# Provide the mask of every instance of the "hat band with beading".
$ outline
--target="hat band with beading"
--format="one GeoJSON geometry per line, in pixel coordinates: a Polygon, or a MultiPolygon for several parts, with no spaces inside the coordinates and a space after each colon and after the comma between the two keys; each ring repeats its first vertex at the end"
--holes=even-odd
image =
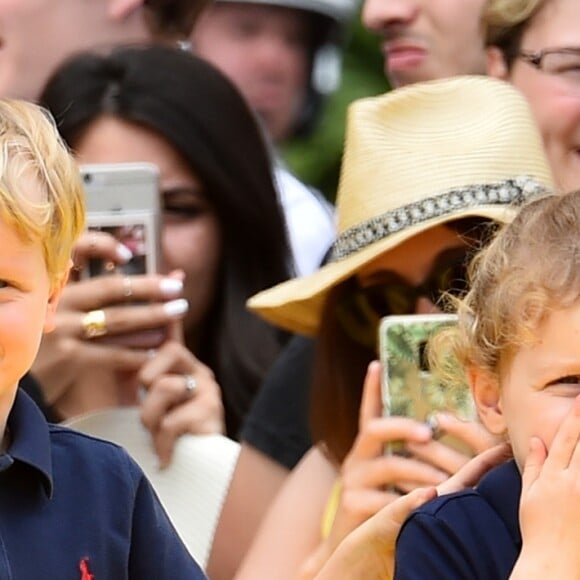
{"type": "Polygon", "coordinates": [[[404,229],[440,216],[452,216],[454,212],[462,212],[472,207],[507,205],[520,205],[539,195],[546,193],[546,187],[538,181],[528,176],[523,176],[487,184],[471,185],[453,189],[442,194],[435,195],[382,214],[356,225],[340,234],[332,246],[330,261],[337,262],[361,250],[370,245],[404,229]]]}

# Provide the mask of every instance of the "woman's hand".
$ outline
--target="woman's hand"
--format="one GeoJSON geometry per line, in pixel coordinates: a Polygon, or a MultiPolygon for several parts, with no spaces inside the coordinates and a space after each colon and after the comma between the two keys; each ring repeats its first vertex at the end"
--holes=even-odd
{"type": "Polygon", "coordinates": [[[476,484],[482,476],[493,467],[506,461],[511,455],[511,448],[505,443],[494,447],[473,458],[454,475],[438,487],[418,488],[392,502],[346,537],[316,577],[316,580],[341,580],[365,578],[365,580],[388,580],[393,577],[396,539],[402,525],[411,512],[439,494],[452,493],[476,484]]]}
{"type": "Polygon", "coordinates": [[[46,400],[65,418],[92,408],[132,402],[137,385],[144,387],[145,395],[141,402],[141,415],[144,425],[150,430],[161,467],[169,463],[176,440],[183,433],[224,433],[224,414],[220,389],[211,370],[194,356],[183,343],[181,322],[188,305],[182,298],[183,272],[176,271],[167,276],[155,275],[124,276],[115,274],[83,279],[81,273],[92,257],[120,266],[131,258],[130,251],[105,232],[86,232],[75,246],[75,263],[70,282],[64,290],[57,314],[55,331],[44,338],[33,371],[42,386],[46,400]],[[103,311],[107,331],[101,337],[87,337],[82,320],[90,311],[103,311]],[[102,383],[97,390],[92,382],[84,380],[91,369],[103,369],[110,371],[114,378],[108,390],[102,383]],[[83,408],[79,408],[78,400],[83,402],[83,408]]]}
{"type": "MultiPolygon", "coordinates": [[[[342,493],[334,524],[330,535],[325,542],[328,555],[354,529],[398,497],[401,492],[409,492],[418,487],[435,486],[441,484],[468,462],[470,457],[451,448],[441,442],[434,440],[430,428],[424,424],[404,417],[383,417],[380,390],[381,363],[374,361],[369,367],[365,381],[359,421],[359,433],[351,450],[343,463],[341,470],[342,493]],[[385,454],[385,447],[392,441],[404,441],[409,457],[385,454]]],[[[440,430],[459,439],[476,454],[497,443],[481,425],[458,420],[451,416],[443,414],[437,417],[440,430]]]]}
{"type": "Polygon", "coordinates": [[[201,434],[221,434],[225,432],[224,413],[220,388],[211,369],[198,360],[182,343],[176,340],[168,340],[143,366],[138,375],[139,382],[146,389],[146,394],[141,403],[141,416],[143,423],[152,434],[154,446],[159,459],[160,467],[169,465],[177,438],[184,433],[201,434]]]}
{"type": "Polygon", "coordinates": [[[339,503],[330,534],[306,561],[300,571],[300,578],[313,578],[343,539],[363,522],[399,497],[393,486],[402,481],[420,482],[424,486],[434,486],[446,479],[446,474],[435,467],[414,459],[385,454],[385,447],[389,442],[402,440],[423,443],[431,441],[432,433],[428,426],[410,419],[398,417],[383,418],[380,381],[381,367],[379,361],[374,361],[369,366],[365,380],[359,416],[359,433],[341,468],[341,490],[339,503]]]}
{"type": "Polygon", "coordinates": [[[530,448],[522,474],[522,492],[520,502],[520,522],[523,544],[522,550],[510,579],[564,578],[569,579],[580,578],[580,552],[577,547],[580,534],[580,397],[577,397],[572,408],[560,426],[548,452],[542,441],[536,437],[531,439],[530,448]]]}
{"type": "Polygon", "coordinates": [[[446,473],[434,466],[413,459],[385,453],[385,448],[388,443],[401,440],[424,445],[431,441],[432,433],[428,426],[408,418],[396,417],[383,418],[380,391],[380,380],[381,370],[380,363],[376,362],[370,364],[365,380],[359,418],[359,432],[355,441],[341,468],[342,489],[340,502],[332,532],[334,546],[336,545],[353,529],[400,495],[393,488],[403,482],[414,482],[422,486],[434,486],[446,479],[446,473]]]}
{"type": "MultiPolygon", "coordinates": [[[[440,434],[453,437],[460,445],[464,452],[459,451],[447,445],[442,441],[432,441],[425,444],[418,444],[411,442],[406,443],[406,450],[416,458],[436,466],[449,475],[454,474],[474,456],[500,443],[500,440],[490,433],[479,423],[465,421],[446,413],[438,413],[435,417],[440,434]]],[[[418,486],[412,483],[406,482],[401,484],[401,490],[408,491],[418,486]]]]}
{"type": "Polygon", "coordinates": [[[75,412],[65,399],[72,400],[70,391],[75,388],[81,375],[92,368],[107,368],[114,372],[135,372],[148,360],[147,350],[152,346],[158,346],[166,337],[164,329],[173,321],[182,318],[187,305],[180,300],[182,289],[181,273],[170,276],[126,276],[114,275],[84,280],[79,280],[79,270],[93,257],[109,261],[115,264],[122,264],[130,258],[130,251],[122,246],[109,234],[91,232],[83,235],[75,248],[75,263],[70,282],[64,290],[57,313],[55,331],[44,337],[32,371],[41,384],[46,401],[66,418],[75,412]],[[104,313],[106,334],[98,338],[86,337],[83,321],[88,312],[100,310],[104,313]],[[129,305],[129,301],[143,302],[129,305]]]}

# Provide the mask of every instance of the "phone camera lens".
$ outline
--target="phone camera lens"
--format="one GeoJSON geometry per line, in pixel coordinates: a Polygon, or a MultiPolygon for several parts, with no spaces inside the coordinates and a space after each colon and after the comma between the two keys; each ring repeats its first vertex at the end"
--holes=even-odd
{"type": "Polygon", "coordinates": [[[83,180],[85,184],[90,184],[92,181],[92,175],[88,173],[85,173],[83,176],[83,180]]]}

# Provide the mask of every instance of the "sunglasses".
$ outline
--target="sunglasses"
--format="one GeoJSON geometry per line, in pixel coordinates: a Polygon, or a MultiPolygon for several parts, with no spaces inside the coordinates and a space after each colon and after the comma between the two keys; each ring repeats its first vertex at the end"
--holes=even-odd
{"type": "Polygon", "coordinates": [[[413,314],[419,298],[426,298],[436,305],[440,303],[444,294],[450,294],[454,296],[463,296],[467,291],[467,268],[470,253],[467,247],[449,249],[439,254],[429,274],[424,282],[417,286],[410,285],[399,275],[391,271],[386,271],[374,278],[372,284],[363,286],[354,277],[347,281],[336,303],[336,314],[340,323],[349,336],[366,347],[376,349],[378,326],[382,317],[389,315],[413,314]]]}

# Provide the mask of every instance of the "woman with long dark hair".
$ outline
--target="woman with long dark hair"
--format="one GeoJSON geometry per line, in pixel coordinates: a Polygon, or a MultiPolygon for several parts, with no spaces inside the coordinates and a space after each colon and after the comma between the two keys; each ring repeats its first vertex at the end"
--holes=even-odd
{"type": "MultiPolygon", "coordinates": [[[[107,56],[83,53],[64,64],[49,81],[40,101],[55,117],[61,134],[81,163],[151,162],[159,167],[163,218],[161,247],[163,270],[158,276],[112,276],[71,282],[65,291],[55,333],[44,342],[34,370],[54,411],[63,418],[99,408],[137,401],[140,386],[148,392],[141,404],[144,422],[152,430],[161,462],[167,461],[174,440],[182,432],[222,432],[234,438],[264,374],[282,347],[283,335],[244,308],[249,295],[289,277],[289,256],[284,222],[271,174],[271,162],[259,126],[236,88],[209,64],[177,49],[158,47],[122,48],[107,56]],[[102,336],[95,338],[86,333],[86,313],[96,313],[102,323],[102,336]],[[127,304],[128,290],[137,304],[127,304]]],[[[126,251],[104,234],[87,234],[78,247],[78,268],[92,255],[119,262],[126,251]]]]}

